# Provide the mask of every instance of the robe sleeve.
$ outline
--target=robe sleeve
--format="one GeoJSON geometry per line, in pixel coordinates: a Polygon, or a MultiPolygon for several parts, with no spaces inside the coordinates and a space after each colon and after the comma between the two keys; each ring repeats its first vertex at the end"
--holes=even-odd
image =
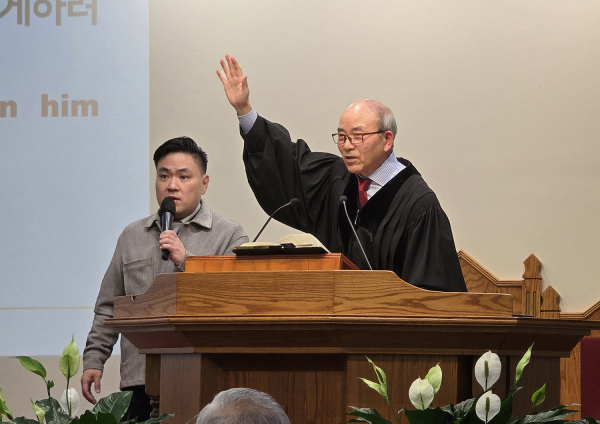
{"type": "Polygon", "coordinates": [[[466,287],[458,259],[449,220],[439,204],[433,204],[407,225],[403,246],[404,244],[403,254],[397,256],[396,265],[402,270],[401,278],[415,286],[430,290],[458,292],[467,292],[466,287]]]}
{"type": "Polygon", "coordinates": [[[299,206],[282,209],[275,217],[278,221],[302,231],[312,233],[327,246],[330,235],[326,230],[333,225],[331,221],[332,193],[331,186],[341,178],[336,170],[341,162],[340,158],[331,154],[311,151],[307,144],[302,140],[293,143],[288,132],[283,126],[270,122],[259,116],[251,130],[246,134],[242,134],[244,141],[244,151],[243,156],[248,182],[263,210],[269,214],[295,197],[299,199],[299,206]]]}

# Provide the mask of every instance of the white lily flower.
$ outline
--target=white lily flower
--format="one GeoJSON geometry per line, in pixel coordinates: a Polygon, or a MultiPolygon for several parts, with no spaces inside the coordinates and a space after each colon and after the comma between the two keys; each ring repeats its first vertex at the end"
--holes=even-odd
{"type": "Polygon", "coordinates": [[[501,401],[499,397],[490,391],[486,391],[479,399],[476,404],[476,413],[479,418],[487,424],[491,419],[499,413],[501,405],[501,401]]]}
{"type": "Polygon", "coordinates": [[[434,389],[430,382],[426,379],[417,378],[412,384],[409,389],[409,398],[414,407],[419,410],[423,410],[427,409],[432,402],[434,397],[434,389]]]}
{"type": "Polygon", "coordinates": [[[64,391],[61,397],[60,403],[65,413],[69,415],[69,410],[67,402],[67,395],[71,405],[71,411],[70,416],[73,417],[77,412],[80,406],[80,397],[76,389],[72,387],[68,389],[68,395],[67,394],[67,390],[64,391]]]}
{"type": "Polygon", "coordinates": [[[481,356],[476,363],[475,368],[475,377],[479,384],[483,387],[484,391],[487,391],[492,385],[498,381],[501,371],[501,361],[497,354],[488,351],[481,356]]]}

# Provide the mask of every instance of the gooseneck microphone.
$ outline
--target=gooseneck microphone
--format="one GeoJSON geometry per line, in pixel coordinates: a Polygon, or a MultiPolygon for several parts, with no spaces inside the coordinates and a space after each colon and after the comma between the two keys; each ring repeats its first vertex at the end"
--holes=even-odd
{"type": "MultiPolygon", "coordinates": [[[[161,219],[161,227],[163,232],[168,230],[172,230],[173,226],[173,222],[174,216],[176,210],[175,203],[174,199],[166,197],[162,202],[158,213],[161,219]]],[[[162,258],[165,262],[169,259],[170,251],[166,249],[162,250],[162,258]]]]}
{"type": "Polygon", "coordinates": [[[289,202],[283,205],[277,209],[270,215],[268,219],[259,232],[253,240],[252,242],[255,242],[263,231],[267,225],[276,213],[280,210],[291,205],[298,205],[300,201],[296,198],[292,198],[289,202]]]}
{"type": "Polygon", "coordinates": [[[358,237],[354,227],[348,213],[346,204],[347,200],[347,197],[343,194],[340,198],[340,202],[342,203],[349,223],[353,233],[358,243],[366,261],[371,271],[372,270],[373,270],[367,256],[361,243],[358,237]]]}

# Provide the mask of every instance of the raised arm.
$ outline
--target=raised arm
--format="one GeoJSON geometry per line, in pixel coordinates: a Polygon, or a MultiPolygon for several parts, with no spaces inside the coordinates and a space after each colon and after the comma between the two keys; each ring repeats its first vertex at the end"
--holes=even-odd
{"type": "Polygon", "coordinates": [[[220,62],[223,72],[217,70],[217,74],[222,83],[228,100],[235,109],[239,117],[247,114],[253,109],[249,101],[249,89],[247,81],[247,76],[244,75],[240,65],[233,56],[226,55],[225,60],[221,60],[220,62]]]}

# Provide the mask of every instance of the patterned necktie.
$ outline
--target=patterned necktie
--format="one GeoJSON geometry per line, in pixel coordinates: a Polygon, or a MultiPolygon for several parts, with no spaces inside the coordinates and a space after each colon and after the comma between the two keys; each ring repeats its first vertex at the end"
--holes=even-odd
{"type": "Polygon", "coordinates": [[[359,203],[361,207],[368,201],[367,191],[371,182],[371,179],[367,178],[358,177],[358,191],[359,203]]]}

